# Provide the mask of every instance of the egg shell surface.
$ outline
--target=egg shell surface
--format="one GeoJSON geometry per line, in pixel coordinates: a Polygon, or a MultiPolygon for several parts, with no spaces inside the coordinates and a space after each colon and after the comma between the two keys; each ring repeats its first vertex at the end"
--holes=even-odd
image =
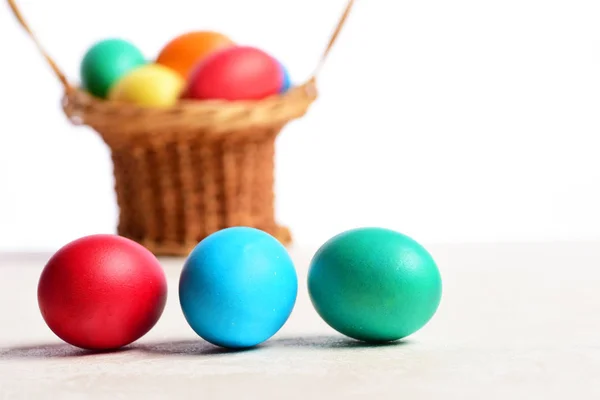
{"type": "Polygon", "coordinates": [[[142,337],[157,323],[165,307],[167,296],[167,286],[165,274],[157,258],[149,251],[138,243],[120,236],[100,234],[79,238],[62,247],[49,260],[43,269],[38,284],[38,302],[41,314],[48,327],[60,338],[71,345],[90,350],[113,350],[127,345],[142,337]]]}
{"type": "Polygon", "coordinates": [[[422,328],[434,315],[440,303],[442,291],[441,277],[437,266],[429,252],[412,238],[392,230],[374,227],[349,230],[333,237],[320,248],[311,261],[308,277],[308,289],[311,300],[317,312],[333,329],[352,338],[368,342],[389,342],[407,337],[422,328]]]}
{"type": "Polygon", "coordinates": [[[286,93],[291,87],[291,78],[288,70],[282,63],[281,65],[281,69],[282,67],[284,77],[281,89],[280,88],[280,93],[286,93]]]}
{"type": "Polygon", "coordinates": [[[82,87],[95,96],[101,98],[106,98],[111,87],[126,74],[136,68],[146,64],[147,62],[142,52],[133,44],[127,40],[116,38],[111,38],[100,41],[96,43],[88,50],[84,56],[80,66],[80,74],[82,87]]]}
{"type": "Polygon", "coordinates": [[[187,79],[193,67],[199,62],[212,53],[225,48],[234,46],[235,44],[230,38],[223,34],[212,31],[193,31],[181,35],[173,39],[163,47],[155,61],[159,64],[164,65],[174,70],[180,74],[183,79],[187,79]]]}
{"type": "Polygon", "coordinates": [[[169,68],[159,64],[148,64],[131,71],[118,81],[111,89],[108,95],[108,99],[117,101],[121,101],[149,107],[170,107],[177,103],[180,97],[182,91],[185,86],[185,82],[179,74],[169,68]]]}
{"type": "Polygon", "coordinates": [[[196,66],[190,76],[186,93],[186,97],[196,99],[217,99],[233,101],[238,100],[259,100],[279,93],[284,83],[284,73],[278,61],[262,50],[247,46],[235,46],[214,53],[206,58],[196,66]]]}
{"type": "Polygon", "coordinates": [[[179,287],[180,302],[185,318],[193,330],[201,337],[215,345],[228,348],[243,348],[252,347],[269,339],[281,328],[290,316],[296,301],[298,281],[294,265],[284,246],[269,234],[257,229],[245,227],[225,228],[209,236],[200,242],[190,254],[184,265],[180,278],[179,287]]]}

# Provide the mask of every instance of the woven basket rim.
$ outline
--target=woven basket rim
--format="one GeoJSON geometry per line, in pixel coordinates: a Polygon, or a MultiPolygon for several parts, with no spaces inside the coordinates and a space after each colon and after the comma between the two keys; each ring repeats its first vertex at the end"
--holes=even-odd
{"type": "Polygon", "coordinates": [[[103,132],[118,131],[120,135],[143,133],[148,135],[157,134],[166,130],[175,130],[182,133],[188,132],[206,131],[207,135],[260,127],[270,127],[284,124],[292,120],[303,116],[317,97],[316,79],[312,78],[302,85],[291,88],[288,92],[253,101],[237,101],[209,100],[203,101],[183,100],[168,108],[146,107],[133,104],[100,99],[79,88],[74,88],[66,91],[62,102],[63,112],[74,125],[86,125],[103,132]]]}

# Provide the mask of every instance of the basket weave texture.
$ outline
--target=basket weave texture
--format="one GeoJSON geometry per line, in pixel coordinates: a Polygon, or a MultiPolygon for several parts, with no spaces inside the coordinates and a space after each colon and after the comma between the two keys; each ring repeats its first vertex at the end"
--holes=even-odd
{"type": "Polygon", "coordinates": [[[274,155],[276,138],[287,122],[304,114],[316,97],[314,80],[282,96],[278,96],[255,103],[237,103],[216,102],[199,107],[190,102],[166,110],[142,108],[98,100],[79,90],[66,93],[63,105],[66,115],[78,124],[82,120],[100,134],[111,150],[116,196],[119,209],[118,233],[140,243],[158,255],[185,255],[203,238],[223,228],[234,226],[251,226],[268,232],[285,244],[291,243],[290,230],[277,224],[274,217],[274,155]]]}
{"type": "MultiPolygon", "coordinates": [[[[111,150],[116,196],[119,209],[118,235],[130,238],[143,245],[158,256],[170,255],[175,256],[187,255],[203,238],[221,229],[234,226],[250,226],[266,231],[285,244],[292,242],[289,229],[276,224],[274,205],[274,163],[275,141],[282,129],[289,121],[303,116],[317,97],[316,72],[307,82],[283,94],[256,101],[184,101],[171,108],[145,108],[130,104],[98,99],[70,84],[65,76],[41,46],[25,22],[13,0],[8,1],[17,19],[30,35],[42,54],[64,86],[63,109],[72,124],[89,126],[99,134],[111,150]]],[[[353,5],[350,0],[331,38],[317,70],[319,70],[337,37],[353,5]]]]}

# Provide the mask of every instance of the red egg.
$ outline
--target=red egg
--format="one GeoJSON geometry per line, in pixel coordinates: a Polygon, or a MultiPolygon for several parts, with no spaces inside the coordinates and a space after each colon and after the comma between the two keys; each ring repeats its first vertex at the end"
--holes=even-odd
{"type": "Polygon", "coordinates": [[[49,328],[60,338],[71,345],[90,350],[110,350],[120,348],[133,342],[145,335],[158,321],[164,309],[167,296],[167,286],[165,274],[159,262],[151,252],[136,242],[116,235],[91,235],[76,240],[59,249],[50,259],[43,270],[38,285],[38,302],[41,313],[49,328]]]}
{"type": "Polygon", "coordinates": [[[283,85],[284,75],[278,61],[265,52],[254,47],[242,46],[235,46],[214,53],[203,60],[194,67],[190,76],[188,86],[185,92],[185,97],[193,99],[218,99],[234,101],[239,100],[258,100],[278,93],[283,85]]]}

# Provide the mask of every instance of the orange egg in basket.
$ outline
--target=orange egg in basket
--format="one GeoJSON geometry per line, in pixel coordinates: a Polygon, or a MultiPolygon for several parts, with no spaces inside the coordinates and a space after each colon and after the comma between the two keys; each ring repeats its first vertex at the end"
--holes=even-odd
{"type": "Polygon", "coordinates": [[[155,62],[166,66],[176,71],[185,79],[187,79],[192,68],[202,59],[216,51],[230,47],[236,44],[228,37],[217,32],[209,31],[195,31],[180,35],[169,42],[165,46],[160,52],[155,62]]]}

